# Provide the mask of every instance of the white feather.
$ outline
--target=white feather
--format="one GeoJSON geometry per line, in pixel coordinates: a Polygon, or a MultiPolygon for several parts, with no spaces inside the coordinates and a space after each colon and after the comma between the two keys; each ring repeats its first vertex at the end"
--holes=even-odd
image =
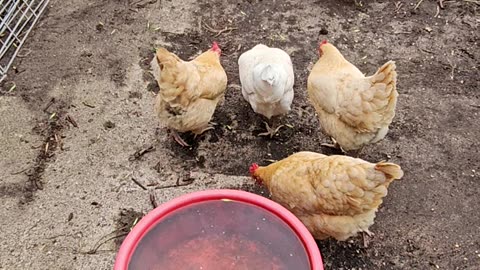
{"type": "Polygon", "coordinates": [[[251,50],[244,52],[238,59],[239,71],[243,97],[248,101],[255,112],[263,115],[268,118],[277,115],[285,114],[290,110],[294,95],[293,89],[294,81],[294,77],[293,66],[289,55],[281,49],[268,47],[262,44],[254,46],[251,50]]]}

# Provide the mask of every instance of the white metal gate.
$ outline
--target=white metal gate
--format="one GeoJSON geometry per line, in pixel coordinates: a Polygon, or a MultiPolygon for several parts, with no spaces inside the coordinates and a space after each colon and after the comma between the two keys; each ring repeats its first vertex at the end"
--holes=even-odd
{"type": "Polygon", "coordinates": [[[6,76],[6,74],[13,61],[17,55],[21,47],[50,0],[0,0],[0,39],[1,43],[0,58],[0,83],[6,76]]]}

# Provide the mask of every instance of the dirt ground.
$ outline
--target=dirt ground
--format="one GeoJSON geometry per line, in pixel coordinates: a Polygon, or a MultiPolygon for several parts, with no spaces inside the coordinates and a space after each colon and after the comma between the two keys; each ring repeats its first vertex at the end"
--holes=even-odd
{"type": "Polygon", "coordinates": [[[390,160],[401,165],[405,172],[404,178],[392,185],[371,229],[376,235],[365,249],[358,238],[347,242],[326,241],[318,243],[327,269],[479,269],[480,261],[480,179],[480,123],[479,119],[480,99],[478,63],[480,59],[478,1],[444,1],[442,10],[434,0],[416,1],[357,1],[349,0],[299,1],[288,0],[266,1],[177,0],[69,1],[51,0],[48,9],[28,39],[0,91],[1,132],[0,185],[0,269],[111,269],[121,240],[136,219],[152,209],[151,196],[159,203],[188,192],[210,188],[239,188],[261,193],[248,177],[248,166],[253,162],[267,164],[269,159],[280,159],[299,150],[332,153],[319,145],[329,140],[320,131],[315,114],[306,97],[306,80],[309,70],[318,57],[316,49],[319,40],[328,39],[363,71],[370,74],[386,61],[393,60],[397,63],[399,96],[396,116],[387,137],[381,142],[366,148],[360,157],[370,161],[390,160]],[[148,70],[154,46],[166,46],[186,59],[208,48],[215,39],[223,49],[222,62],[230,80],[225,101],[215,112],[216,128],[198,139],[190,149],[183,149],[173,142],[154,114],[153,107],[156,87],[148,70]],[[282,129],[279,137],[267,139],[256,136],[263,130],[262,118],[255,114],[240,95],[237,62],[239,54],[258,43],[277,46],[291,53],[296,75],[294,106],[290,114],[280,121],[293,125],[294,129],[282,129]],[[209,31],[208,27],[225,32],[209,31]]]}

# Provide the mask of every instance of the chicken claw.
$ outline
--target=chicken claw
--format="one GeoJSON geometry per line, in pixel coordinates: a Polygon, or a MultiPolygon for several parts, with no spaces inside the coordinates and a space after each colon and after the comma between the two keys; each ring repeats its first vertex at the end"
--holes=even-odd
{"type": "Polygon", "coordinates": [[[198,136],[209,130],[215,129],[215,127],[214,126],[218,124],[216,123],[211,122],[207,127],[198,131],[194,131],[194,139],[198,138],[196,137],[198,136]]]}
{"type": "Polygon", "coordinates": [[[199,134],[202,134],[206,131],[211,130],[215,128],[214,126],[210,126],[206,127],[206,128],[201,130],[199,134]]]}
{"type": "Polygon", "coordinates": [[[322,146],[335,149],[339,149],[343,154],[346,154],[346,151],[340,146],[336,140],[332,137],[331,139],[333,143],[334,144],[322,143],[321,146],[322,146]]]}
{"type": "Polygon", "coordinates": [[[270,136],[268,137],[273,138],[284,125],[281,125],[275,128],[271,128],[266,121],[265,123],[264,121],[265,127],[266,125],[267,132],[259,133],[258,136],[270,136]]]}
{"type": "Polygon", "coordinates": [[[190,145],[183,140],[180,136],[175,130],[171,130],[171,134],[174,140],[180,145],[184,147],[189,147],[190,145]]]}
{"type": "Polygon", "coordinates": [[[374,234],[374,233],[368,230],[361,232],[363,243],[364,248],[368,248],[369,243],[369,241],[370,243],[369,238],[373,238],[374,234]]]}

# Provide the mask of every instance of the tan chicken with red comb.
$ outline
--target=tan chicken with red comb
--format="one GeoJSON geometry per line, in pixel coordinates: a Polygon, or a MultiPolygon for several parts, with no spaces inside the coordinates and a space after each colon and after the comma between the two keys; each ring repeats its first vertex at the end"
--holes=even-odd
{"type": "Polygon", "coordinates": [[[356,67],[345,59],[338,49],[324,40],[319,47],[320,58],[313,67],[309,76],[307,85],[309,97],[317,112],[322,130],[328,135],[332,137],[336,147],[346,151],[355,150],[361,150],[365,145],[375,143],[383,139],[387,134],[395,114],[398,93],[396,87],[397,76],[395,62],[389,61],[379,68],[375,74],[367,77],[356,67]]]}
{"type": "Polygon", "coordinates": [[[209,123],[213,115],[218,102],[223,99],[226,90],[227,82],[227,76],[220,62],[221,50],[215,41],[211,49],[201,54],[191,61],[183,61],[176,55],[163,48],[157,49],[156,54],[151,64],[154,75],[159,85],[160,89],[156,101],[155,108],[162,123],[172,131],[173,138],[182,146],[188,146],[188,144],[181,138],[177,132],[192,132],[196,135],[202,134],[205,131],[212,128],[209,123]]]}
{"type": "Polygon", "coordinates": [[[312,152],[299,152],[284,159],[264,167],[253,164],[250,168],[250,173],[255,180],[263,184],[269,189],[272,199],[285,207],[297,216],[306,226],[315,238],[320,239],[331,237],[343,241],[361,232],[371,235],[369,228],[374,222],[375,214],[387,193],[387,189],[392,181],[403,177],[403,170],[396,164],[384,162],[372,163],[356,158],[340,155],[329,156],[312,152]]]}

